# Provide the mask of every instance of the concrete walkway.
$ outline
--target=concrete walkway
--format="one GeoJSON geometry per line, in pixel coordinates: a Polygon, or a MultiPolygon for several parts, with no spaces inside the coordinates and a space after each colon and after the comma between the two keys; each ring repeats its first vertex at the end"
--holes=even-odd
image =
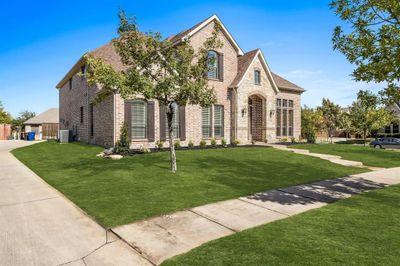
{"type": "Polygon", "coordinates": [[[61,194],[51,187],[14,157],[9,151],[15,148],[33,144],[32,142],[16,141],[0,141],[0,264],[5,265],[144,265],[152,265],[124,242],[113,234],[108,232],[91,219],[61,194]]]}
{"type": "Polygon", "coordinates": [[[277,144],[273,144],[257,143],[257,145],[267,146],[270,147],[281,150],[293,152],[299,154],[315,157],[325,160],[327,160],[333,163],[338,164],[345,166],[358,167],[364,167],[368,168],[372,170],[376,170],[383,169],[383,168],[364,166],[362,162],[347,160],[341,158],[341,156],[326,154],[315,153],[311,153],[309,150],[303,149],[289,148],[285,145],[277,144]]]}
{"type": "Polygon", "coordinates": [[[333,202],[364,192],[400,183],[400,168],[393,168],[365,173],[337,179],[317,182],[311,184],[295,186],[256,194],[251,196],[219,202],[182,211],[169,215],[162,216],[131,224],[117,227],[111,230],[124,239],[144,257],[156,265],[173,256],[184,253],[209,241],[233,234],[240,231],[298,214],[312,209],[319,208],[333,202]]]}

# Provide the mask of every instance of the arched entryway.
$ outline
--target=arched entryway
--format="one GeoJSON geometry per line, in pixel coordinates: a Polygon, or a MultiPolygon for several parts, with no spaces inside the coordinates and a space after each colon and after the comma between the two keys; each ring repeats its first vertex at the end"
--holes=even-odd
{"type": "Polygon", "coordinates": [[[258,95],[253,95],[248,98],[249,116],[249,132],[250,140],[253,141],[265,141],[266,137],[265,113],[265,99],[262,97],[258,95]]]}

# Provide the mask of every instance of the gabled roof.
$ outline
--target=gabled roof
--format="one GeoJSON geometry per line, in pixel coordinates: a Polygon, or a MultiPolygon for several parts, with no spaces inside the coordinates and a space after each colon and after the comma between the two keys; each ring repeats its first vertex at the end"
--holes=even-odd
{"type": "Polygon", "coordinates": [[[31,118],[24,122],[24,124],[34,124],[53,123],[59,123],[59,109],[57,108],[52,108],[48,110],[32,118],[31,118]]]}
{"type": "Polygon", "coordinates": [[[296,91],[300,92],[304,92],[305,90],[299,86],[289,81],[278,75],[274,73],[272,73],[274,79],[279,89],[296,91]]]}
{"type": "Polygon", "coordinates": [[[262,60],[261,60],[270,78],[273,87],[277,88],[276,91],[280,89],[293,90],[293,91],[304,92],[305,90],[293,83],[270,71],[269,67],[260,49],[255,50],[251,51],[238,58],[238,71],[237,75],[233,81],[230,86],[232,88],[239,87],[243,80],[250,67],[254,61],[257,56],[260,56],[262,60]]]}
{"type": "Polygon", "coordinates": [[[180,42],[182,39],[187,38],[192,36],[209,24],[215,20],[221,25],[221,29],[224,34],[226,35],[233,46],[237,51],[239,55],[244,55],[244,53],[238,44],[230,33],[224,25],[217,15],[214,15],[210,17],[192,27],[177,34],[168,38],[173,44],[180,42]]]}
{"type": "MultiPolygon", "coordinates": [[[[92,55],[93,57],[100,58],[104,60],[108,63],[112,65],[115,69],[119,70],[123,70],[124,66],[119,55],[116,51],[112,41],[110,41],[104,45],[92,51],[87,53],[88,54],[92,55]]],[[[82,56],[68,72],[64,77],[55,87],[61,89],[64,84],[76,73],[78,72],[80,68],[84,65],[84,56],[82,56]]]]}
{"type": "Polygon", "coordinates": [[[263,66],[272,85],[273,89],[277,92],[279,92],[279,89],[276,83],[268,65],[263,54],[260,49],[256,49],[256,50],[251,51],[238,58],[238,71],[237,75],[234,80],[231,84],[230,87],[232,88],[239,87],[243,81],[246,75],[256,58],[260,58],[261,63],[263,66]]]}

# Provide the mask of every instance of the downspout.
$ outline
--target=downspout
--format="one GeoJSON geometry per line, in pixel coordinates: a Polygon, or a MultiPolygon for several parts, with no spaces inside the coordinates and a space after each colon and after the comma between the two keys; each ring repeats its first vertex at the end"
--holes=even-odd
{"type": "Polygon", "coordinates": [[[114,91],[113,96],[113,118],[114,116],[113,121],[113,147],[115,147],[116,143],[116,94],[114,91]]]}

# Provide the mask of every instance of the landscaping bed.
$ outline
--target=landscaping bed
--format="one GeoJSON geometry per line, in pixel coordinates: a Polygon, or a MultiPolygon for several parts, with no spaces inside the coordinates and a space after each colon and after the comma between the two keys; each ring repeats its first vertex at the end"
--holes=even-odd
{"type": "Polygon", "coordinates": [[[365,171],[364,169],[340,166],[320,159],[265,147],[241,147],[229,149],[216,149],[177,151],[178,173],[174,174],[169,171],[169,153],[165,152],[143,154],[139,156],[127,157],[116,161],[95,157],[102,151],[101,147],[77,143],[61,144],[54,142],[44,142],[14,150],[13,154],[47,182],[60,191],[105,227],[112,227],[213,202],[239,197],[258,192],[325,179],[340,177],[365,171]]]}

